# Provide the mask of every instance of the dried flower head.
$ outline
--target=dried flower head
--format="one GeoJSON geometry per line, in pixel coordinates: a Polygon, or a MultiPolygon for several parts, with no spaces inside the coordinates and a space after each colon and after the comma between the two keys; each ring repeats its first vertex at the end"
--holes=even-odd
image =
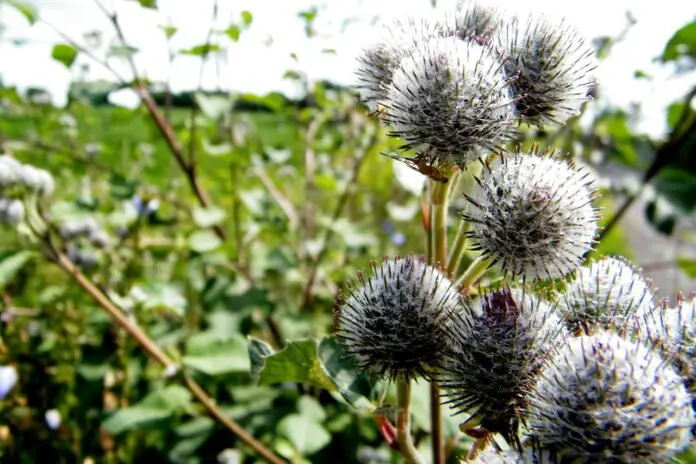
{"type": "Polygon", "coordinates": [[[462,166],[479,157],[481,150],[499,148],[510,140],[515,130],[516,115],[508,78],[504,73],[500,58],[492,48],[450,37],[429,40],[420,44],[402,59],[392,75],[392,81],[388,88],[381,118],[391,129],[389,135],[401,138],[404,142],[402,149],[415,151],[417,158],[431,166],[456,164],[462,166]]]}
{"type": "Polygon", "coordinates": [[[561,462],[595,463],[600,462],[625,463],[666,463],[687,446],[691,437],[690,428],[695,422],[689,394],[673,367],[656,352],[643,343],[621,337],[615,333],[603,331],[590,336],[586,335],[568,339],[542,372],[530,398],[528,430],[544,447],[558,453],[561,462]]]}
{"type": "Polygon", "coordinates": [[[454,31],[447,28],[442,24],[422,19],[408,18],[404,20],[396,20],[383,26],[379,38],[373,43],[363,49],[362,53],[358,58],[359,64],[357,72],[358,81],[355,87],[359,92],[361,101],[368,106],[369,111],[374,112],[386,97],[386,90],[392,79],[392,75],[401,60],[418,44],[431,38],[454,35],[454,31]]]}
{"type": "Polygon", "coordinates": [[[588,332],[595,328],[604,328],[613,327],[619,329],[630,328],[634,317],[642,317],[650,312],[655,302],[656,297],[650,287],[650,282],[626,259],[619,257],[605,257],[595,261],[589,266],[580,268],[575,279],[567,286],[565,292],[559,296],[559,301],[564,309],[567,328],[574,333],[588,332]]]}
{"type": "Polygon", "coordinates": [[[552,348],[562,335],[563,324],[552,305],[527,293],[522,289],[504,289],[490,292],[472,301],[466,301],[461,311],[453,319],[450,350],[437,381],[446,391],[444,395],[455,413],[471,413],[470,421],[477,423],[486,431],[501,434],[512,444],[517,444],[518,426],[523,417],[526,406],[525,394],[534,383],[535,377],[552,348]]]}
{"type": "Polygon", "coordinates": [[[504,272],[533,279],[557,278],[565,275],[581,265],[584,255],[592,248],[597,228],[597,213],[592,203],[596,193],[588,171],[553,156],[532,152],[528,155],[517,152],[511,156],[502,154],[493,167],[486,165],[472,194],[466,197],[471,205],[463,215],[464,219],[472,222],[472,229],[469,234],[474,240],[474,249],[479,250],[494,263],[499,262],[504,272]]]}
{"type": "Polygon", "coordinates": [[[676,307],[670,308],[665,303],[644,314],[637,316],[637,327],[641,337],[655,344],[668,356],[673,360],[679,372],[684,379],[688,388],[692,394],[696,393],[696,294],[685,299],[682,295],[678,295],[676,307]]]}
{"type": "Polygon", "coordinates": [[[524,18],[516,17],[498,30],[497,41],[499,46],[507,51],[509,58],[505,65],[507,72],[519,76],[512,85],[516,96],[520,98],[516,107],[528,123],[540,126],[547,122],[563,124],[572,116],[579,113],[581,104],[589,98],[589,92],[595,83],[589,74],[597,67],[593,50],[573,26],[563,20],[558,23],[545,18],[530,15],[524,18]]]}
{"type": "Polygon", "coordinates": [[[438,270],[422,261],[410,256],[404,259],[386,259],[379,267],[374,263],[371,277],[360,274],[357,282],[351,286],[349,294],[337,307],[338,335],[342,340],[348,354],[352,356],[360,367],[373,374],[393,378],[400,376],[407,378],[419,376],[429,377],[429,368],[440,363],[441,354],[446,345],[446,328],[453,312],[461,300],[452,283],[438,270]]]}

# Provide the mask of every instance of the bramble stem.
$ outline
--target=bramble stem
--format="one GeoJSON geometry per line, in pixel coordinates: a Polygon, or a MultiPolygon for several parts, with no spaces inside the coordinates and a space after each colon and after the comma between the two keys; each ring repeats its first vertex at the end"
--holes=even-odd
{"type": "Polygon", "coordinates": [[[477,283],[480,278],[490,266],[492,262],[490,258],[480,255],[473,261],[455,283],[455,286],[460,286],[463,290],[467,292],[477,283]]]}
{"type": "Polygon", "coordinates": [[[400,450],[407,464],[421,464],[422,461],[412,440],[410,427],[411,421],[411,384],[410,380],[399,377],[396,382],[397,394],[397,403],[398,413],[397,417],[396,438],[400,450]]]}

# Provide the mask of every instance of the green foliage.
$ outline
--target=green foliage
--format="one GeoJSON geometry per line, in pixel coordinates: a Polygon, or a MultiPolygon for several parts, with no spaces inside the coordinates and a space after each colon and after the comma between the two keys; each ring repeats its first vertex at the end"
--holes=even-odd
{"type": "Polygon", "coordinates": [[[64,44],[58,44],[53,46],[51,57],[60,62],[68,68],[70,68],[74,62],[78,55],[78,50],[74,47],[70,45],[64,44]]]}

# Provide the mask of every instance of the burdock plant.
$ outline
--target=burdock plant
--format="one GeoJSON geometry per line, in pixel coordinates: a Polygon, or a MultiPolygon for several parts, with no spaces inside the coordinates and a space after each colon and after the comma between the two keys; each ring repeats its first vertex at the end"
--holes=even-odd
{"type": "Polygon", "coordinates": [[[424,462],[412,440],[410,430],[410,381],[420,379],[431,382],[432,463],[445,463],[442,429],[442,403],[462,421],[461,429],[476,440],[467,458],[483,463],[666,463],[688,445],[695,421],[684,377],[690,376],[693,306],[660,313],[648,281],[626,260],[609,257],[584,265],[596,242],[598,229],[597,189],[591,176],[571,154],[509,146],[520,126],[561,125],[580,112],[594,85],[595,56],[590,46],[569,23],[534,15],[518,16],[474,3],[463,3],[439,22],[432,24],[413,18],[386,27],[380,42],[365,49],[358,72],[360,97],[399,145],[399,152],[384,154],[405,162],[428,177],[423,193],[426,260],[386,260],[368,277],[362,275],[339,304],[337,326],[346,351],[364,372],[397,381],[398,414],[396,431],[398,447],[408,463],[424,462]],[[462,192],[466,200],[459,227],[448,253],[448,201],[453,192],[462,192]],[[542,297],[534,292],[540,288],[558,288],[542,297]],[[504,453],[497,436],[507,443],[504,453]]]}

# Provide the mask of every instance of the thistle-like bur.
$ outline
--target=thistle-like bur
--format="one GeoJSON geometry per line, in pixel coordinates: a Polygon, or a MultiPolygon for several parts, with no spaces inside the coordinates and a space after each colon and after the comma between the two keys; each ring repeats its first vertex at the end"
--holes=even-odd
{"type": "Polygon", "coordinates": [[[595,84],[590,75],[597,65],[593,50],[576,29],[565,21],[555,22],[542,17],[535,17],[531,15],[525,18],[515,17],[499,30],[496,41],[500,47],[507,51],[509,58],[505,64],[506,72],[519,76],[512,84],[513,91],[518,98],[517,109],[527,123],[540,126],[548,122],[563,124],[572,116],[579,113],[581,104],[589,99],[589,92],[595,84]]]}
{"type": "Polygon", "coordinates": [[[508,77],[504,73],[499,54],[492,48],[452,37],[427,40],[421,43],[400,61],[392,76],[392,81],[387,90],[383,111],[380,116],[390,129],[389,135],[403,140],[402,150],[415,151],[417,159],[430,166],[455,165],[463,166],[479,157],[482,150],[498,149],[511,139],[515,130],[516,114],[508,77]]]}
{"type": "Polygon", "coordinates": [[[450,339],[451,347],[438,380],[441,387],[447,391],[443,393],[455,414],[466,413],[471,415],[469,422],[478,424],[488,432],[501,433],[509,443],[519,446],[517,435],[526,407],[526,393],[533,386],[537,373],[543,365],[548,354],[563,334],[563,324],[552,305],[527,293],[522,289],[504,289],[488,293],[477,299],[466,301],[461,311],[454,317],[450,339]]]}
{"type": "Polygon", "coordinates": [[[357,80],[355,87],[359,92],[361,102],[365,104],[371,112],[375,111],[378,105],[382,104],[386,97],[387,88],[392,81],[392,74],[399,64],[400,60],[408,54],[418,43],[433,38],[451,36],[456,32],[442,24],[421,19],[409,18],[403,20],[396,20],[383,26],[380,36],[375,42],[364,48],[358,59],[357,80]]]}
{"type": "Polygon", "coordinates": [[[545,448],[555,452],[561,462],[588,463],[604,462],[634,464],[667,463],[689,444],[691,436],[690,429],[695,422],[690,397],[683,383],[671,364],[647,345],[635,340],[624,338],[613,332],[603,331],[591,335],[569,338],[549,362],[540,375],[537,384],[531,393],[528,420],[529,433],[545,448]]]}
{"type": "Polygon", "coordinates": [[[485,5],[475,0],[465,0],[458,3],[454,17],[457,35],[461,38],[468,40],[474,40],[483,43],[487,42],[494,31],[501,25],[502,15],[498,9],[490,5],[485,5]]]}
{"type": "Polygon", "coordinates": [[[385,259],[380,266],[372,265],[373,274],[369,277],[361,273],[357,281],[351,285],[348,296],[340,301],[337,310],[338,334],[347,352],[361,368],[372,374],[393,379],[399,377],[408,379],[420,376],[429,378],[431,369],[441,364],[441,355],[446,345],[446,328],[450,323],[452,314],[462,299],[449,279],[435,268],[411,256],[404,259],[385,259]]]}
{"type": "Polygon", "coordinates": [[[567,327],[573,333],[589,332],[597,328],[604,329],[611,328],[631,330],[635,318],[641,318],[650,313],[655,303],[656,297],[650,286],[650,282],[626,259],[619,257],[605,257],[591,263],[590,266],[580,268],[575,279],[569,283],[564,292],[558,299],[564,310],[567,327]]]}
{"type": "Polygon", "coordinates": [[[529,448],[524,449],[521,453],[517,450],[511,449],[504,452],[499,452],[492,448],[488,448],[476,456],[473,460],[461,461],[471,464],[556,464],[556,462],[548,451],[529,448]]]}
{"type": "Polygon", "coordinates": [[[672,360],[686,383],[687,387],[692,394],[696,394],[696,295],[691,295],[686,299],[680,294],[676,306],[672,308],[667,307],[666,302],[661,306],[656,307],[651,311],[636,317],[638,330],[642,338],[654,344],[672,360]]]}
{"type": "Polygon", "coordinates": [[[589,173],[570,162],[563,161],[547,153],[540,155],[535,152],[528,154],[517,153],[510,155],[501,154],[493,167],[486,164],[471,196],[466,196],[470,204],[462,217],[473,224],[469,235],[473,240],[473,249],[482,251],[483,256],[501,265],[503,272],[532,279],[549,279],[562,277],[581,265],[584,255],[592,249],[597,229],[597,213],[592,204],[596,191],[589,173]]]}

